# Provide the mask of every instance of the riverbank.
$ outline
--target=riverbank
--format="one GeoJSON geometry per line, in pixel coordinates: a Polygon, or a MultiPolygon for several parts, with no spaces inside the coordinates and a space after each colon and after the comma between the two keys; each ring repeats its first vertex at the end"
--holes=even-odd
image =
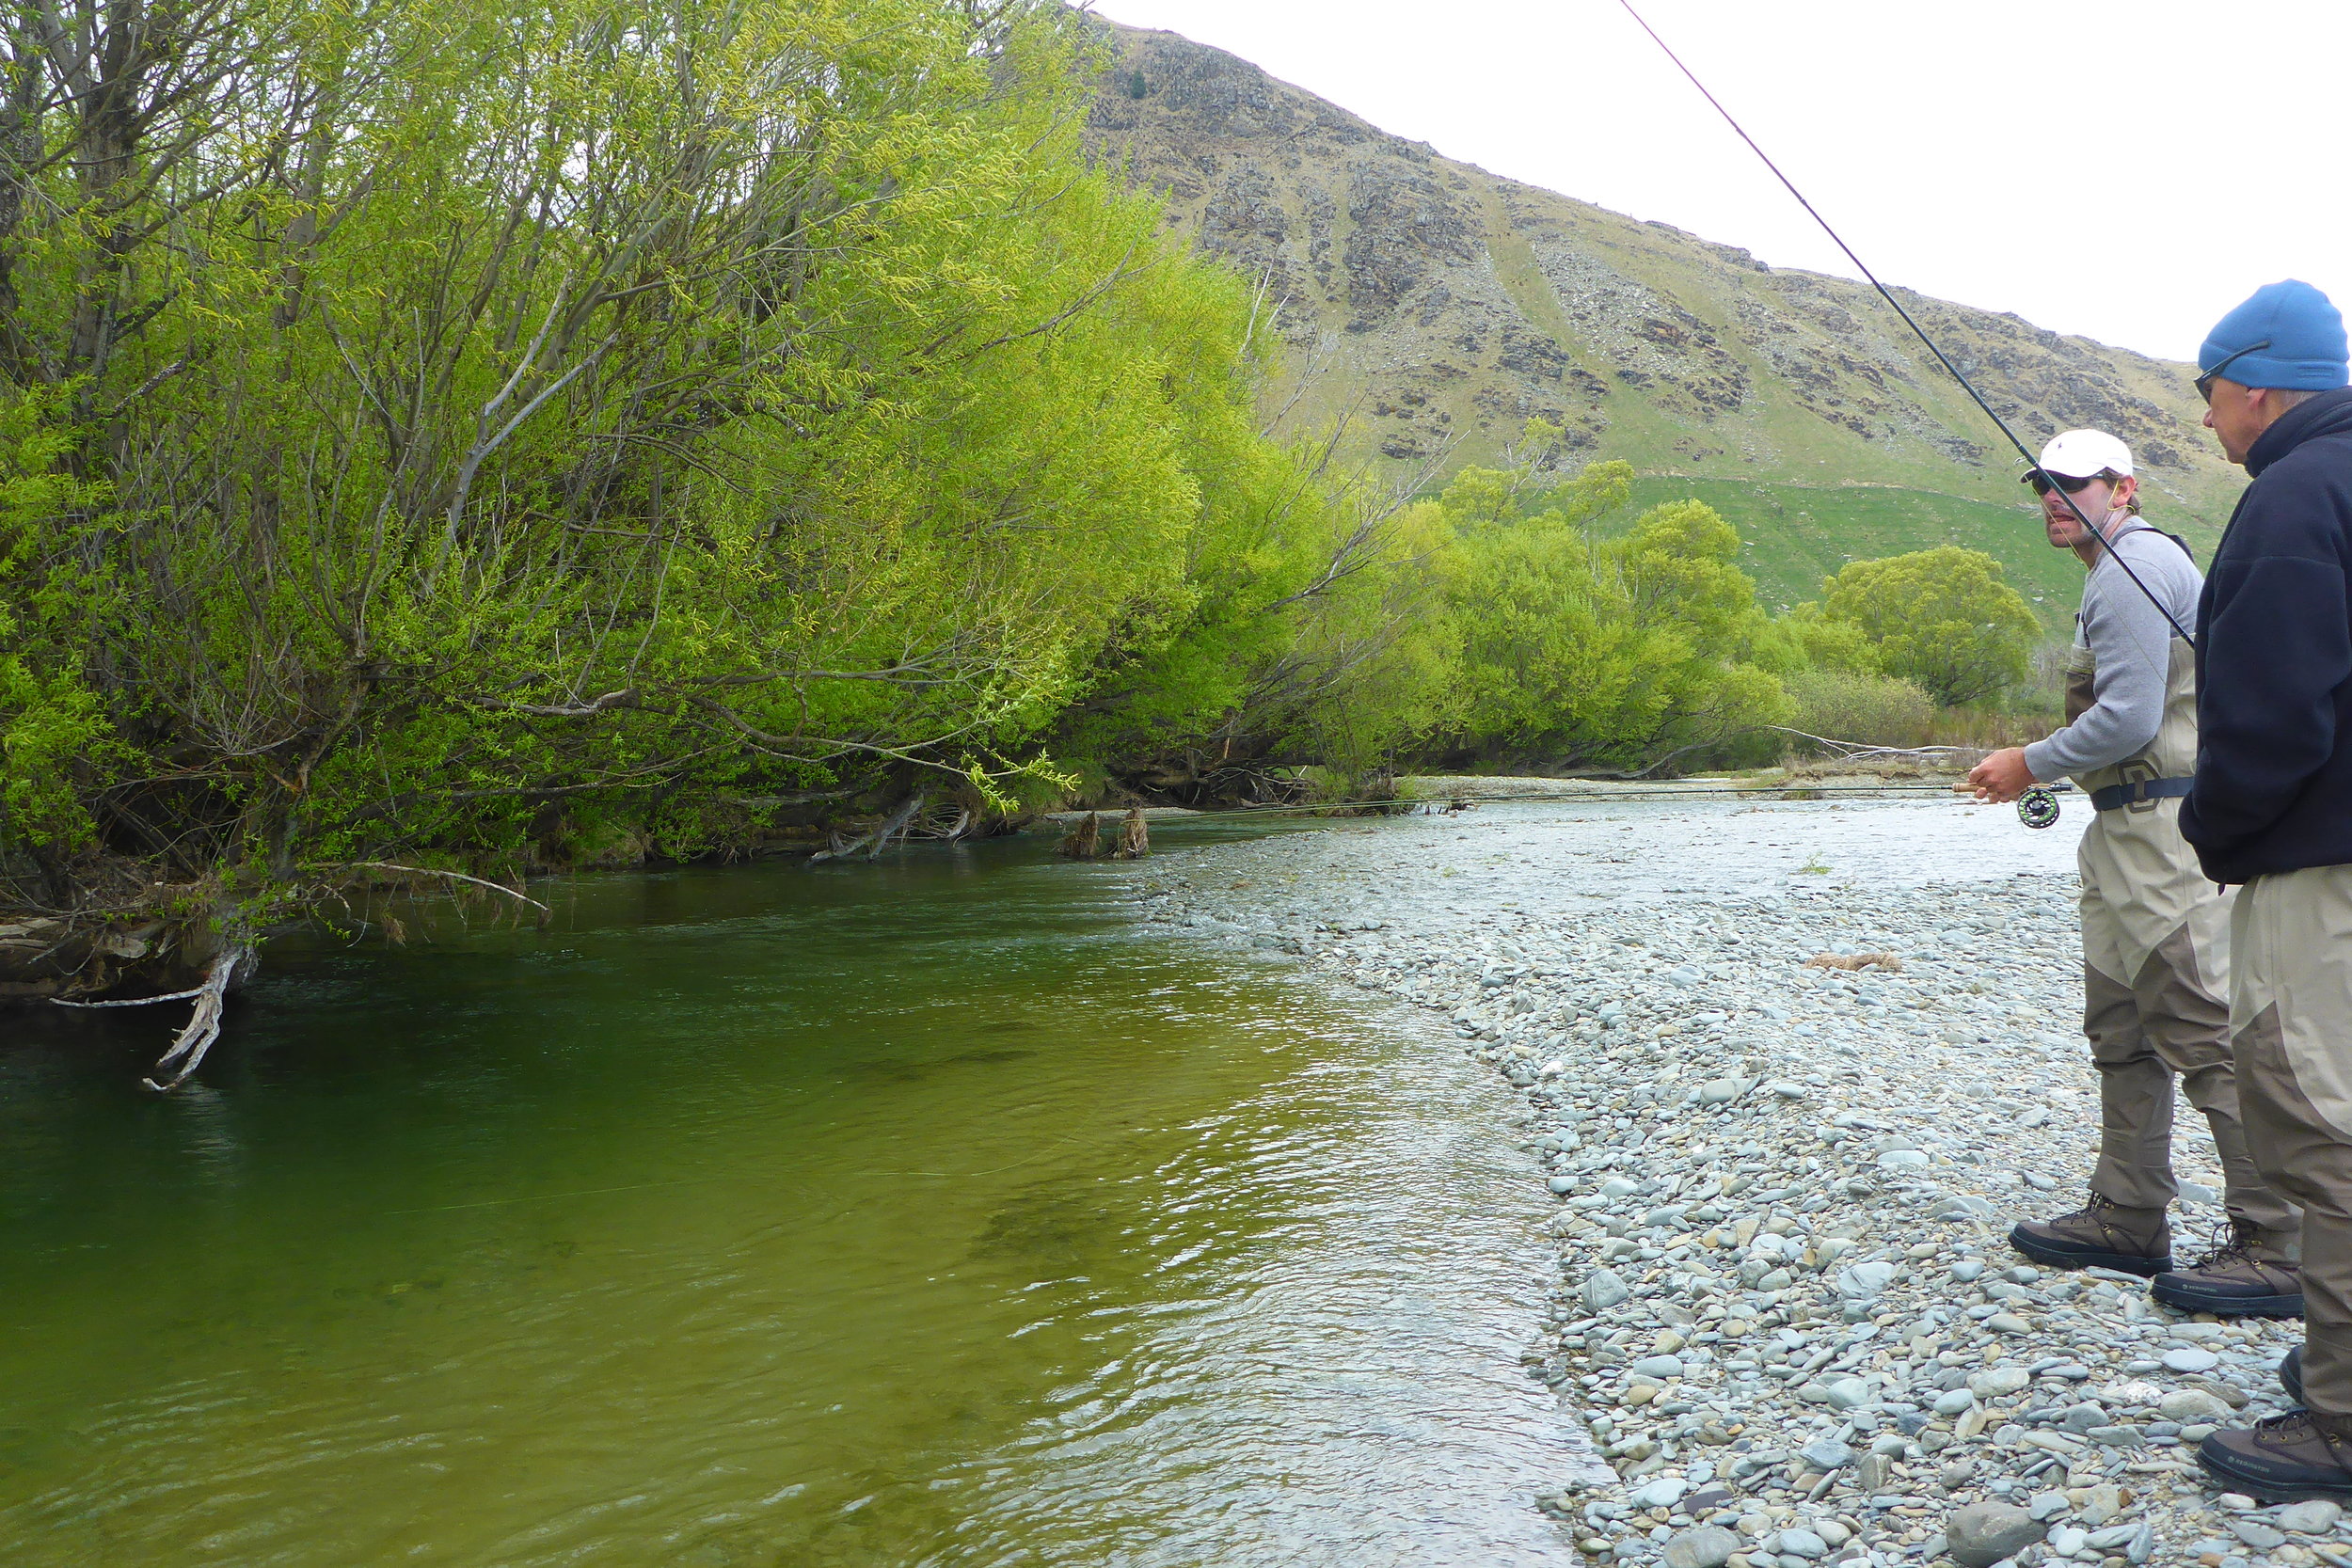
{"type": "MultiPolygon", "coordinates": [[[[2071,826],[2030,834],[2004,811],[1910,804],[1679,807],[1549,804],[1400,820],[1205,849],[1157,866],[1145,900],[1150,918],[1305,963],[1317,977],[1408,1002],[1520,1091],[1525,1118],[1510,1134],[1546,1166],[1558,1272],[1550,1324],[1523,1358],[1610,1462],[1537,1499],[1591,1559],[1691,1567],[1797,1568],[1814,1561],[2181,1563],[2233,1568],[2352,1560],[2351,1537],[2326,1505],[2259,1511],[2203,1484],[2192,1450],[2206,1431],[2284,1408],[2274,1369],[2300,1324],[2195,1323],[2158,1306],[2130,1276],[2034,1271],[2005,1244],[2011,1223],[2075,1207],[2096,1142],[2097,1091],[2080,1038],[2071,826]]],[[[2179,1123],[2180,1251],[2194,1254],[2218,1212],[2211,1142],[2191,1115],[2179,1123]]]]}

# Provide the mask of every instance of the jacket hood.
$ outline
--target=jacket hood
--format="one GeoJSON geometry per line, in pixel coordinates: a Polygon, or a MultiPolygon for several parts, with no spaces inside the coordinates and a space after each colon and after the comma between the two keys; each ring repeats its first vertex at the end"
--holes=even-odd
{"type": "Polygon", "coordinates": [[[2249,451],[2245,467],[2249,476],[2259,478],[2264,470],[2307,441],[2325,436],[2352,434],[2352,386],[2325,391],[2292,409],[2265,431],[2249,451]]]}

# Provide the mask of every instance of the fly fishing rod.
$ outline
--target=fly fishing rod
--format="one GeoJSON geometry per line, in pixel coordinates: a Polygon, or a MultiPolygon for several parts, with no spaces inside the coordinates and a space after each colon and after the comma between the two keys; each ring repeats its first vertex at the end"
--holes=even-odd
{"type": "Polygon", "coordinates": [[[1685,798],[1730,798],[1758,803],[1798,803],[1835,797],[1875,797],[1926,795],[1951,800],[1966,786],[1929,783],[1895,783],[1854,784],[1798,784],[1665,785],[1645,788],[1504,793],[1414,800],[1362,800],[1248,805],[1202,811],[1201,815],[1219,818],[1250,815],[1305,815],[1358,809],[1376,809],[1401,813],[1513,803],[1538,803],[1582,806],[1626,800],[1656,801],[1685,798]]]}
{"type": "Polygon", "coordinates": [[[2033,472],[2041,473],[2084,530],[2164,617],[2174,632],[2195,651],[2198,641],[2133,568],[2053,475],[2047,472],[2008,424],[1921,325],[1715,96],[1645,20],[1629,0],[1618,0],[1624,9],[1795,199],[2008,440],[2033,472]]]}

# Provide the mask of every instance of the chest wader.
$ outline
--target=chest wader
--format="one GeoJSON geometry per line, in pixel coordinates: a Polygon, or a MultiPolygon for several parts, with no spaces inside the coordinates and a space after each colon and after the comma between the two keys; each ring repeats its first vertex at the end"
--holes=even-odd
{"type": "Polygon", "coordinates": [[[2352,865],[2331,864],[2256,877],[2236,893],[2232,922],[2232,1039],[2242,1089],[2244,1117],[2262,1169],[2280,1192],[2303,1209],[2301,1254],[2307,1338],[2300,1354],[2298,1402],[2335,1418],[2352,1417],[2352,865]]]}
{"type": "MultiPolygon", "coordinates": [[[[2178,1190],[2169,1161],[2175,1080],[2211,1126],[2225,1178],[2225,1204],[2232,1217],[2260,1228],[2268,1249],[2282,1254],[2292,1247],[2298,1216],[2258,1174],[2243,1128],[2229,1032],[2230,899],[2205,879],[2177,823],[2197,755],[2195,658],[2186,641],[2170,639],[2163,718],[2154,741],[2135,757],[2074,778],[2096,810],[2078,852],[2086,996],[2084,1026],[2101,1079],[2103,1139],[2091,1191],[2156,1226],[2178,1190]]],[[[2066,671],[2066,715],[2069,724],[2092,706],[2096,665],[2089,648],[2071,649],[2066,671]]]]}

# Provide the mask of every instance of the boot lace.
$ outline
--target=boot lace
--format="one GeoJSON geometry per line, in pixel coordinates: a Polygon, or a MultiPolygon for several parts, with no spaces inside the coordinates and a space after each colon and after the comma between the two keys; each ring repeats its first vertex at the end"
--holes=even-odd
{"type": "Polygon", "coordinates": [[[2254,1261],[2253,1249],[2259,1235],[2257,1228],[2249,1222],[2232,1217],[2217,1223],[2209,1238],[2207,1251],[2186,1264],[2189,1271],[2219,1269],[2254,1261]]]}
{"type": "Polygon", "coordinates": [[[2083,1208],[2058,1217],[2058,1223],[2073,1220],[2084,1220],[2105,1224],[2101,1211],[2121,1207],[2095,1192],[2089,1195],[2087,1201],[2083,1208]]]}
{"type": "Polygon", "coordinates": [[[2322,1418],[2307,1408],[2300,1408],[2258,1420],[2253,1429],[2259,1433],[2274,1434],[2274,1441],[2282,1445],[2293,1445],[2316,1437],[2325,1442],[2332,1454],[2344,1448],[2352,1433],[2344,1431],[2348,1419],[2343,1417],[2322,1418]]]}

